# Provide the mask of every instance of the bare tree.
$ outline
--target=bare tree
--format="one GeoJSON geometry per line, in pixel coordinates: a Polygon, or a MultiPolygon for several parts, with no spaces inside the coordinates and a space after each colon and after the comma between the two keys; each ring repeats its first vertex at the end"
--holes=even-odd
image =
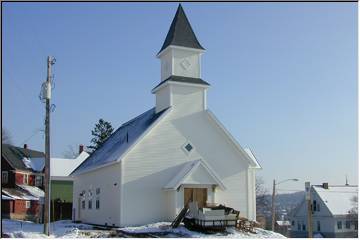
{"type": "Polygon", "coordinates": [[[79,155],[77,150],[75,149],[77,148],[72,145],[68,145],[66,150],[63,153],[63,157],[66,158],[75,158],[79,155]]]}
{"type": "Polygon", "coordinates": [[[268,193],[265,187],[264,186],[264,182],[263,178],[258,176],[257,178],[256,176],[255,192],[256,190],[256,200],[257,212],[262,212],[265,210],[270,209],[270,204],[268,196],[267,198],[268,193]]]}
{"type": "Polygon", "coordinates": [[[4,128],[2,128],[2,143],[9,144],[11,144],[12,143],[11,136],[9,132],[9,131],[4,128]]]}
{"type": "MultiPolygon", "coordinates": [[[[352,204],[353,206],[350,210],[348,216],[348,218],[352,221],[354,225],[358,225],[358,197],[357,195],[352,198],[351,199],[352,204]]],[[[357,229],[357,228],[358,227],[354,228],[357,229]]]]}

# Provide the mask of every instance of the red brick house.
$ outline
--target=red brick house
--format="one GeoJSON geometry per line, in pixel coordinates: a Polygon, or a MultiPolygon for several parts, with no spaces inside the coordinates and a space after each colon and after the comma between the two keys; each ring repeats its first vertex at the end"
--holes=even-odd
{"type": "Polygon", "coordinates": [[[1,164],[2,194],[1,204],[2,208],[2,217],[5,218],[25,220],[30,220],[38,222],[42,219],[40,199],[44,196],[43,186],[44,168],[44,153],[28,149],[26,145],[22,148],[6,144],[2,144],[1,164]]]}

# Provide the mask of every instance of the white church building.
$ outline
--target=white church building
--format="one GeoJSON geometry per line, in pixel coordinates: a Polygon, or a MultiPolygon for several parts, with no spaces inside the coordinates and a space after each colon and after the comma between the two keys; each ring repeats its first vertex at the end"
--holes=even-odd
{"type": "Polygon", "coordinates": [[[93,153],[71,174],[74,178],[73,210],[74,220],[92,224],[121,227],[141,225],[162,221],[172,221],[189,200],[197,201],[200,207],[210,203],[224,204],[240,211],[240,215],[252,220],[256,218],[255,174],[260,167],[250,149],[243,149],[207,107],[207,90],[211,85],[201,78],[201,58],[205,50],[199,43],[180,4],[158,56],[161,63],[161,81],[151,91],[155,96],[155,107],[124,123],[110,136],[102,146],[93,153]]]}

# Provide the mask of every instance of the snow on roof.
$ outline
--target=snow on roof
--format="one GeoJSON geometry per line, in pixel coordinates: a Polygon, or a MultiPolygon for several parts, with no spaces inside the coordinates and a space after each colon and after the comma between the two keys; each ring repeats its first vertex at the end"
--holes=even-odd
{"type": "Polygon", "coordinates": [[[59,158],[51,158],[50,165],[51,178],[52,177],[66,177],[70,175],[72,171],[73,171],[90,155],[86,152],[84,151],[80,153],[78,157],[73,159],[59,158]]]}
{"type": "Polygon", "coordinates": [[[39,188],[34,186],[24,185],[18,185],[17,183],[17,186],[24,190],[28,192],[32,195],[37,198],[44,197],[44,192],[43,190],[39,188]]]}
{"type": "Polygon", "coordinates": [[[345,186],[347,185],[339,186],[333,186],[329,185],[328,189],[325,189],[321,186],[312,186],[324,203],[328,208],[333,215],[344,215],[348,214],[350,210],[354,207],[354,204],[352,200],[354,196],[357,196],[358,192],[358,186],[345,186]]]}
{"type": "Polygon", "coordinates": [[[9,196],[5,195],[2,194],[1,196],[1,200],[14,200],[14,198],[9,196]]]}
{"type": "MultiPolygon", "coordinates": [[[[225,187],[220,178],[216,176],[216,174],[206,163],[201,160],[197,160],[195,161],[191,161],[185,164],[184,165],[180,171],[169,181],[164,187],[165,190],[176,190],[181,184],[188,183],[187,181],[191,175],[196,174],[197,168],[198,170],[201,165],[205,171],[206,176],[197,176],[197,179],[204,179],[203,185],[204,184],[215,184],[220,186],[220,188],[225,189],[225,187]]],[[[202,172],[202,175],[204,175],[204,172],[202,172]]],[[[201,174],[201,171],[200,173],[197,174],[201,174]]]]}
{"type": "Polygon", "coordinates": [[[123,124],[103,143],[101,147],[94,152],[84,161],[80,164],[78,168],[73,171],[72,174],[75,174],[117,161],[136,141],[162,114],[166,112],[167,109],[157,113],[155,111],[155,107],[149,110],[129,121],[123,124]]]}
{"type": "MultiPolygon", "coordinates": [[[[26,200],[39,200],[39,198],[32,195],[28,192],[22,189],[10,188],[2,188],[2,193],[5,194],[13,199],[26,200]]],[[[2,196],[4,196],[3,194],[2,196]]]]}
{"type": "Polygon", "coordinates": [[[290,221],[276,221],[276,223],[280,226],[290,226],[291,225],[290,221]]]}
{"type": "Polygon", "coordinates": [[[252,151],[251,150],[250,148],[244,148],[244,150],[248,155],[250,158],[255,164],[256,165],[255,168],[261,168],[261,167],[252,151]]]}
{"type": "Polygon", "coordinates": [[[41,172],[43,169],[45,165],[45,159],[43,158],[32,158],[24,157],[22,160],[26,167],[26,168],[30,168],[35,171],[41,172]]]}

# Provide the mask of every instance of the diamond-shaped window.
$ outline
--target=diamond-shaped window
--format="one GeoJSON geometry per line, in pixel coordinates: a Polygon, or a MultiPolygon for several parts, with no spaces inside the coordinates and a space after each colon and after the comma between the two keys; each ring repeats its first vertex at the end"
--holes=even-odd
{"type": "Polygon", "coordinates": [[[189,153],[193,148],[193,147],[189,142],[185,147],[185,148],[189,153]]]}
{"type": "Polygon", "coordinates": [[[184,70],[188,69],[191,65],[191,63],[186,59],[182,61],[181,64],[181,65],[184,70]]]}

